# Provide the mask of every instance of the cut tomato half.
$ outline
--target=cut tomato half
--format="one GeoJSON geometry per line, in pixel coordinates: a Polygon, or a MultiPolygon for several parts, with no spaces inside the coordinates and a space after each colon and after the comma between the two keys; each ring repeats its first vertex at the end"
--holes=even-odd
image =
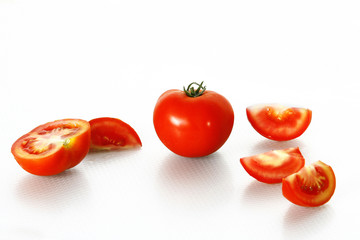
{"type": "Polygon", "coordinates": [[[90,146],[90,126],[87,121],[79,119],[63,119],[41,125],[18,139],[12,146],[11,151],[17,161],[21,167],[32,174],[41,175],[54,175],[73,167],[80,163],[87,154],[90,146]]]}
{"type": "Polygon", "coordinates": [[[305,161],[299,149],[300,148],[289,148],[282,150],[275,150],[260,154],[248,157],[241,158],[240,161],[242,165],[249,175],[253,177],[259,181],[266,183],[281,183],[282,179],[296,172],[301,169],[305,165],[305,161]]]}
{"type": "Polygon", "coordinates": [[[248,119],[250,123],[257,132],[263,136],[269,139],[278,141],[282,141],[291,140],[296,138],[303,134],[308,127],[311,121],[312,115],[312,111],[308,109],[304,108],[285,107],[281,105],[275,104],[269,104],[267,105],[257,105],[251,106],[246,109],[248,119]]]}
{"type": "Polygon", "coordinates": [[[285,198],[286,198],[291,202],[297,205],[308,207],[313,207],[320,206],[324,204],[330,200],[333,195],[335,191],[336,184],[336,180],[335,175],[331,167],[320,161],[316,162],[303,168],[298,172],[291,175],[287,177],[282,180],[282,192],[285,198]]]}
{"type": "Polygon", "coordinates": [[[104,117],[102,118],[97,118],[89,121],[91,128],[91,150],[113,150],[130,148],[141,147],[142,145],[140,138],[136,132],[131,126],[117,118],[104,117]]]}

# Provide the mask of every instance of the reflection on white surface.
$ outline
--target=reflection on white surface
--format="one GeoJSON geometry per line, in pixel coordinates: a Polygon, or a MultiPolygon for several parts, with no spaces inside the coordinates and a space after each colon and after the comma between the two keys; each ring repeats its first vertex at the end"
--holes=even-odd
{"type": "MultiPolygon", "coordinates": [[[[331,223],[334,219],[335,215],[332,207],[329,203],[319,207],[312,208],[308,207],[302,207],[294,205],[289,205],[289,208],[284,216],[283,227],[283,233],[285,239],[305,239],[312,236],[317,235],[321,236],[326,234],[327,228],[331,223]]],[[[344,233],[344,239],[349,239],[354,236],[345,232],[344,233]]]]}
{"type": "Polygon", "coordinates": [[[40,240],[44,239],[45,240],[46,238],[41,232],[40,230],[35,230],[32,228],[25,228],[19,227],[15,227],[13,228],[7,229],[2,232],[1,234],[4,236],[6,236],[6,239],[10,240],[15,239],[19,239],[36,240],[40,240]]]}
{"type": "Polygon", "coordinates": [[[169,208],[189,211],[196,211],[207,210],[218,207],[225,204],[230,200],[233,193],[233,186],[230,171],[224,159],[219,152],[203,158],[186,158],[178,156],[174,154],[170,154],[167,158],[163,159],[158,178],[159,188],[162,194],[161,195],[166,201],[169,208]]]}
{"type": "Polygon", "coordinates": [[[79,204],[83,204],[87,201],[89,194],[89,188],[88,183],[83,173],[75,169],[71,169],[54,176],[38,176],[30,174],[24,176],[18,183],[16,190],[16,195],[20,202],[39,211],[60,211],[70,205],[73,206],[79,204]]]}
{"type": "MultiPolygon", "coordinates": [[[[268,184],[260,182],[254,179],[252,182],[248,184],[248,185],[242,193],[242,195],[241,202],[247,206],[248,207],[254,208],[258,208],[261,206],[267,208],[265,207],[270,207],[272,206],[281,204],[283,200],[281,188],[281,184],[268,184]]],[[[249,179],[252,178],[249,175],[249,179]]]]}
{"type": "Polygon", "coordinates": [[[141,147],[137,148],[138,147],[134,148],[114,150],[107,151],[109,150],[99,151],[95,150],[93,151],[91,150],[81,164],[83,164],[87,166],[97,165],[102,166],[108,164],[112,164],[113,162],[126,161],[135,157],[139,154],[142,149],[141,147]]]}
{"type": "Polygon", "coordinates": [[[306,143],[303,142],[300,138],[288,141],[275,141],[263,138],[255,144],[252,148],[253,154],[259,154],[274,150],[280,150],[290,148],[299,147],[300,151],[304,148],[306,147],[306,143]]]}

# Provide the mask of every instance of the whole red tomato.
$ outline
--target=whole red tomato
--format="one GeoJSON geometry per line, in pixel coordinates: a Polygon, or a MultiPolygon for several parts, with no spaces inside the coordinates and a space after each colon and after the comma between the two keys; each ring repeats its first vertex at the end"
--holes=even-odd
{"type": "Polygon", "coordinates": [[[208,155],[218,150],[227,140],[232,130],[234,121],[234,113],[230,102],[224,97],[216,92],[207,90],[202,81],[202,84],[191,83],[187,89],[181,90],[169,90],[163,93],[159,98],[156,104],[153,115],[153,121],[156,133],[161,141],[168,149],[177,154],[186,157],[200,157],[208,155]],[[192,85],[197,85],[196,90],[192,85]]]}

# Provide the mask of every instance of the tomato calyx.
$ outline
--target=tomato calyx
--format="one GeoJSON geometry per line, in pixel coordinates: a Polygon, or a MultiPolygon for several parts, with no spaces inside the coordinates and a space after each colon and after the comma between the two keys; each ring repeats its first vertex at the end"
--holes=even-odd
{"type": "Polygon", "coordinates": [[[204,81],[203,81],[199,84],[195,82],[192,82],[187,88],[186,90],[184,85],[183,89],[185,93],[188,97],[198,97],[205,93],[206,87],[207,86],[203,86],[204,81]],[[198,87],[196,90],[192,85],[194,84],[198,86],[198,87]]]}

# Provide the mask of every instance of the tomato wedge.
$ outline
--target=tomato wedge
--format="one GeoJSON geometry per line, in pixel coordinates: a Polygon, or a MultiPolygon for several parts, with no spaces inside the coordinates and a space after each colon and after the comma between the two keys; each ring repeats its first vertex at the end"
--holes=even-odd
{"type": "Polygon", "coordinates": [[[268,183],[281,183],[283,178],[288,176],[300,170],[304,165],[305,161],[299,149],[300,148],[289,148],[282,150],[275,150],[260,154],[248,157],[241,158],[240,162],[249,175],[261,182],[268,183]]]}
{"type": "Polygon", "coordinates": [[[330,200],[333,195],[335,191],[336,184],[336,180],[335,175],[331,167],[320,161],[316,162],[303,168],[298,172],[291,175],[287,177],[282,180],[282,192],[285,198],[286,198],[291,202],[297,205],[308,207],[315,207],[320,206],[324,204],[330,200]]]}
{"type": "Polygon", "coordinates": [[[97,118],[89,121],[91,128],[91,150],[114,150],[130,148],[138,147],[142,146],[141,140],[136,132],[131,126],[117,118],[104,117],[102,118],[97,118]]]}
{"type": "Polygon", "coordinates": [[[250,123],[257,132],[263,136],[269,139],[279,141],[285,141],[294,139],[298,137],[303,134],[308,127],[311,121],[312,115],[312,111],[308,109],[304,108],[286,107],[281,105],[275,104],[270,104],[268,105],[257,105],[251,106],[246,109],[247,116],[250,123]]]}
{"type": "Polygon", "coordinates": [[[17,161],[22,168],[30,173],[37,175],[54,175],[73,167],[80,163],[87,154],[90,146],[90,126],[87,121],[79,119],[63,119],[41,125],[19,138],[12,146],[11,151],[17,161]]]}

